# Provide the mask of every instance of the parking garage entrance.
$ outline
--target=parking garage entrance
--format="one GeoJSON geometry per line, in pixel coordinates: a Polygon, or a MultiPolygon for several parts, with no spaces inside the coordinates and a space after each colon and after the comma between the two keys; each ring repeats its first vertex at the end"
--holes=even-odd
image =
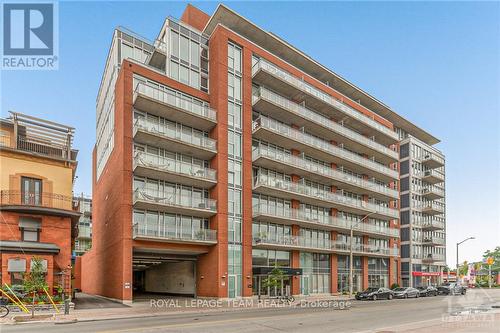
{"type": "Polygon", "coordinates": [[[190,297],[196,297],[196,270],[197,256],[175,253],[162,252],[155,250],[138,250],[134,249],[133,258],[133,298],[135,301],[149,299],[160,295],[190,297]]]}

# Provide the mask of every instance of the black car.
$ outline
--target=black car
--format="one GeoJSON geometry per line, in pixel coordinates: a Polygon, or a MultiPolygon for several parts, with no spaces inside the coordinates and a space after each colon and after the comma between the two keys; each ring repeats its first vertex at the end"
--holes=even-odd
{"type": "Polygon", "coordinates": [[[385,299],[389,299],[389,300],[393,299],[394,295],[392,291],[390,289],[381,287],[382,288],[376,288],[372,287],[360,292],[359,292],[354,296],[358,300],[367,300],[372,299],[370,300],[385,299]]]}
{"type": "Polygon", "coordinates": [[[419,295],[422,296],[426,297],[429,296],[436,296],[439,294],[438,289],[432,286],[428,286],[424,287],[425,286],[421,286],[416,288],[419,290],[419,295]]]}
{"type": "Polygon", "coordinates": [[[446,295],[465,295],[466,293],[466,287],[458,283],[447,283],[440,286],[437,289],[439,294],[446,295]]]}
{"type": "Polygon", "coordinates": [[[416,288],[410,287],[399,287],[394,289],[393,288],[394,297],[399,298],[412,298],[410,297],[418,298],[419,296],[419,292],[416,288]]]}

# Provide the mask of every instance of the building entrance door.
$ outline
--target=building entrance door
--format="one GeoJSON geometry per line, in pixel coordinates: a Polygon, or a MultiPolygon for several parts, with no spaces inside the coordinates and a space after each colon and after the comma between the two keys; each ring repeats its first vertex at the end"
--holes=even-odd
{"type": "Polygon", "coordinates": [[[301,294],[304,295],[309,295],[309,276],[305,275],[304,274],[301,278],[301,294]]]}
{"type": "Polygon", "coordinates": [[[237,286],[237,276],[232,274],[231,274],[229,275],[228,276],[228,297],[231,298],[235,298],[238,293],[237,286]]]}

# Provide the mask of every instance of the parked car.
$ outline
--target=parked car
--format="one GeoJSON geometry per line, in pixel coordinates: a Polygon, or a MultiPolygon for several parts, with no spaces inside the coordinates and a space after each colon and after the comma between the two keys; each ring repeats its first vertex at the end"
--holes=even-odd
{"type": "Polygon", "coordinates": [[[359,292],[354,296],[358,300],[369,300],[386,299],[391,300],[394,296],[394,295],[393,291],[387,288],[376,288],[372,287],[360,292],[359,292]]]}
{"type": "Polygon", "coordinates": [[[437,296],[439,292],[438,292],[437,288],[436,288],[432,286],[421,286],[416,288],[420,291],[419,292],[420,296],[425,296],[423,297],[432,296],[437,296]]]}
{"type": "Polygon", "coordinates": [[[415,288],[411,287],[398,287],[400,288],[396,288],[392,291],[394,292],[394,297],[399,298],[408,298],[413,297],[418,298],[419,296],[419,290],[415,288]]]}
{"type": "Polygon", "coordinates": [[[458,283],[446,283],[437,288],[439,294],[448,295],[465,295],[467,287],[462,285],[458,283]]]}

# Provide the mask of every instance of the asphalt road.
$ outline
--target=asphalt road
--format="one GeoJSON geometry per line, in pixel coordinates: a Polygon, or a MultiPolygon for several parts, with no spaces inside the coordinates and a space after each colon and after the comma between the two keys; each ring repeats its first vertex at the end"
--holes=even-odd
{"type": "Polygon", "coordinates": [[[396,332],[400,331],[411,332],[497,332],[500,324],[499,315],[495,316],[486,311],[489,316],[479,318],[472,314],[456,316],[456,312],[494,304],[500,304],[500,289],[487,294],[480,290],[469,291],[466,296],[446,296],[412,299],[354,302],[350,310],[336,310],[325,308],[299,308],[257,309],[228,312],[219,312],[199,314],[180,314],[146,318],[135,318],[74,323],[76,324],[44,324],[6,325],[0,328],[0,333],[19,332],[102,332],[200,332],[204,333],[245,332],[382,332],[396,332]]]}

